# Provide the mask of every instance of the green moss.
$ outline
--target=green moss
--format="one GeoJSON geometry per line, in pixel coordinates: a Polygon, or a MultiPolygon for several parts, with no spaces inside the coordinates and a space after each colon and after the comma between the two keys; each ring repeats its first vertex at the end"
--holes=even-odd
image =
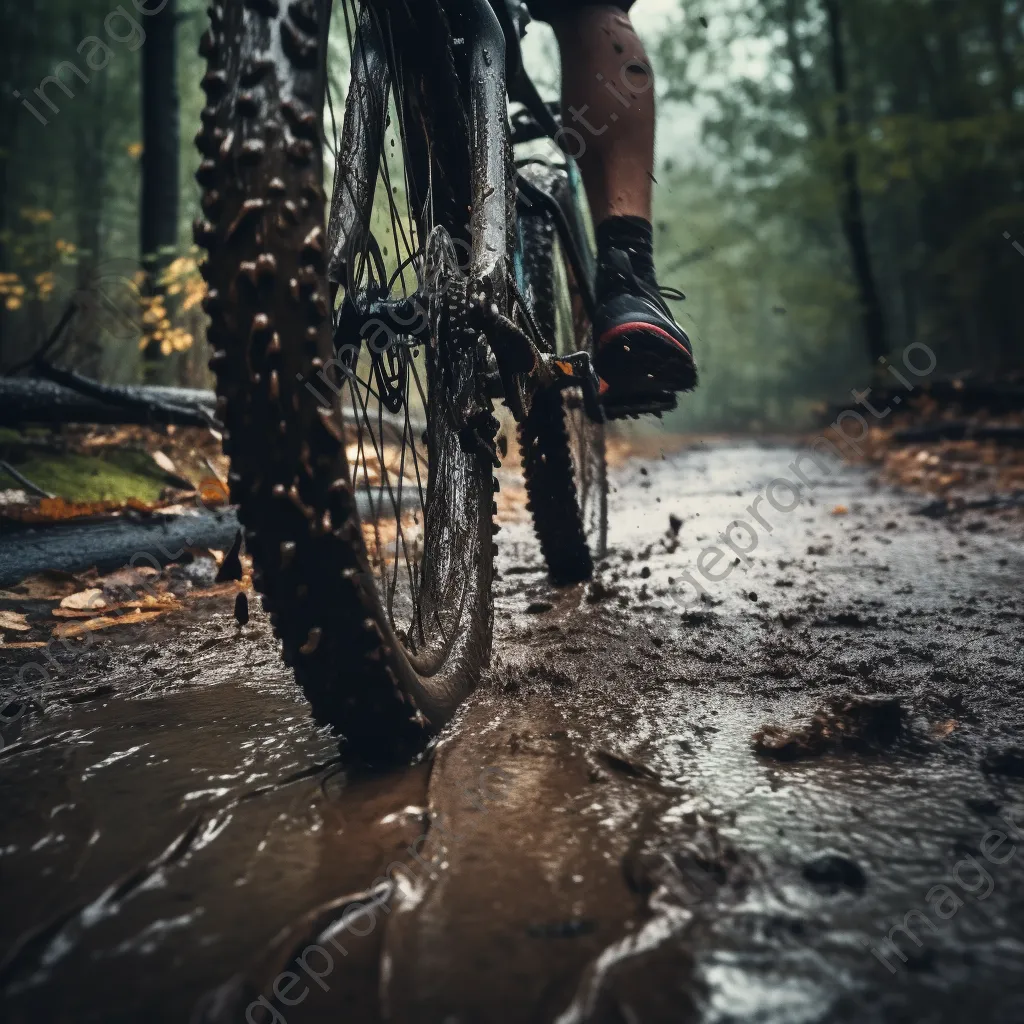
{"type": "MultiPolygon", "coordinates": [[[[95,455],[65,454],[22,450],[17,461],[11,458],[11,463],[17,470],[44,490],[70,501],[124,501],[130,497],[151,503],[157,500],[166,483],[162,472],[145,452],[128,450],[110,451],[95,455]]],[[[0,487],[18,487],[14,481],[5,478],[0,487]]]]}

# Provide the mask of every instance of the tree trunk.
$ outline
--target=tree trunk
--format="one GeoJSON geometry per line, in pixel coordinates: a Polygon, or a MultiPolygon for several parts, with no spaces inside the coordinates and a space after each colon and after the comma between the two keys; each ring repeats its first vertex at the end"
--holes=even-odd
{"type": "MultiPolygon", "coordinates": [[[[160,13],[147,16],[145,25],[147,36],[142,49],[142,136],[143,150],[141,164],[140,240],[143,265],[148,272],[150,294],[160,294],[159,275],[169,262],[178,242],[180,116],[177,80],[177,0],[166,0],[160,13]]],[[[154,362],[161,359],[159,343],[151,341],[143,353],[147,361],[154,362]]]]}
{"type": "Polygon", "coordinates": [[[847,74],[839,0],[823,0],[828,26],[831,69],[836,103],[836,134],[841,153],[839,173],[841,226],[850,251],[862,312],[862,325],[868,352],[874,364],[888,353],[889,345],[886,321],[872,263],[866,228],[857,157],[851,137],[847,74]]]}
{"type": "MultiPolygon", "coordinates": [[[[78,111],[72,129],[74,158],[78,173],[75,178],[75,199],[78,254],[76,269],[76,286],[80,295],[88,295],[92,292],[101,258],[101,238],[105,199],[107,115],[106,106],[106,77],[98,76],[92,84],[92,103],[88,112],[78,111]]],[[[98,377],[101,371],[102,350],[96,303],[82,303],[73,324],[69,358],[74,368],[87,376],[98,377]]],[[[75,12],[70,20],[72,38],[77,41],[87,36],[85,22],[80,12],[75,12]]]]}

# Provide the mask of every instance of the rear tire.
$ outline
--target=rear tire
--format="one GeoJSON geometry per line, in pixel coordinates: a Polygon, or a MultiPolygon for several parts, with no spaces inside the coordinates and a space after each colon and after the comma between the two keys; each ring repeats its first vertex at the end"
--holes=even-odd
{"type": "MultiPolygon", "coordinates": [[[[529,506],[536,533],[553,583],[568,584],[591,578],[594,558],[603,558],[607,544],[607,488],[604,427],[585,416],[580,392],[570,389],[562,392],[540,391],[535,395],[529,415],[519,427],[519,442],[529,506]]],[[[592,332],[582,306],[571,267],[562,250],[552,216],[536,206],[519,215],[528,298],[544,338],[552,342],[557,355],[590,349],[592,332]]],[[[542,164],[526,164],[519,171],[563,205],[572,200],[566,172],[542,164]]]]}

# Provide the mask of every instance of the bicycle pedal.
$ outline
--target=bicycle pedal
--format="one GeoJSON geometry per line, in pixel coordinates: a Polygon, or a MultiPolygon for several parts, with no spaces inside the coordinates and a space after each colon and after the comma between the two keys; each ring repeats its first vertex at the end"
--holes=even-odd
{"type": "Polygon", "coordinates": [[[606,418],[610,420],[630,418],[636,419],[643,415],[654,415],[660,418],[663,413],[674,410],[677,406],[677,395],[672,392],[662,392],[648,396],[625,396],[621,401],[609,400],[607,396],[603,399],[603,405],[606,418]]]}
{"type": "Polygon", "coordinates": [[[552,374],[554,386],[562,389],[569,388],[578,388],[581,394],[583,407],[587,415],[593,422],[602,423],[606,419],[600,399],[600,391],[601,383],[594,369],[589,351],[582,351],[560,356],[542,354],[542,358],[552,374]]]}

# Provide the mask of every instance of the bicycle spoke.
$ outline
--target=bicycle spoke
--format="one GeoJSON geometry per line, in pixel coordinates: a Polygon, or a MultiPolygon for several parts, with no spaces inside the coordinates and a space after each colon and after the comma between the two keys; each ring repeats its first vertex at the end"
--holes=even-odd
{"type": "MultiPolygon", "coordinates": [[[[363,346],[345,375],[346,442],[351,483],[356,491],[373,581],[390,625],[411,652],[430,652],[447,648],[466,601],[466,583],[474,578],[472,544],[457,545],[450,552],[442,547],[461,537],[466,525],[447,517],[464,514],[461,477],[449,478],[461,456],[452,454],[452,440],[435,389],[439,387],[430,348],[388,333],[389,348],[378,356],[363,346]],[[433,489],[441,502],[429,516],[433,489]]],[[[349,106],[365,119],[385,117],[365,240],[351,256],[341,299],[367,309],[369,299],[391,302],[417,295],[426,272],[423,247],[433,228],[435,203],[453,206],[434,162],[433,140],[411,113],[404,94],[407,82],[403,63],[413,61],[398,24],[388,14],[345,0],[337,24],[346,30],[350,65],[369,58],[367,49],[358,45],[361,26],[372,16],[390,72],[381,110],[372,91],[360,90],[349,106]]],[[[334,117],[337,96],[329,96],[325,107],[324,146],[333,142],[337,161],[344,161],[334,117]]],[[[354,183],[341,182],[337,194],[352,193],[354,183]]],[[[421,79],[409,76],[417,88],[421,79]]]]}
{"type": "MultiPolygon", "coordinates": [[[[412,567],[409,563],[409,546],[406,541],[401,520],[401,504],[400,499],[396,501],[395,494],[390,482],[390,476],[386,463],[383,438],[383,406],[378,402],[378,426],[381,436],[381,447],[378,447],[377,440],[373,433],[365,400],[360,399],[361,410],[354,410],[354,414],[366,423],[374,449],[374,454],[377,462],[379,478],[377,509],[382,508],[385,489],[387,492],[396,527],[396,567],[398,555],[398,543],[400,539],[405,558],[406,569],[410,582],[410,591],[414,590],[412,567]]],[[[390,613],[393,606],[395,584],[388,583],[386,565],[382,557],[382,580],[387,598],[386,605],[390,613]]],[[[375,540],[378,554],[384,550],[377,525],[375,529],[375,540]]],[[[370,491],[369,474],[365,464],[365,448],[363,448],[364,464],[364,479],[370,491]]],[[[371,496],[371,511],[374,516],[375,524],[379,524],[379,514],[374,510],[371,496]]]]}
{"type": "MultiPolygon", "coordinates": [[[[423,494],[423,489],[415,439],[415,432],[411,433],[413,458],[420,500],[421,513],[425,522],[426,510],[426,500],[423,494]]],[[[428,407],[420,382],[414,359],[409,359],[412,372],[424,409],[428,407]]],[[[406,422],[410,430],[408,400],[406,400],[406,422]]]]}
{"type": "MultiPolygon", "coordinates": [[[[379,518],[374,507],[369,485],[368,468],[366,463],[362,429],[362,420],[357,409],[355,389],[350,388],[350,393],[353,409],[353,416],[358,425],[356,460],[353,475],[353,489],[358,491],[358,465],[362,462],[364,478],[370,509],[370,515],[373,525],[375,536],[374,555],[380,550],[379,518]]],[[[366,521],[364,516],[361,521],[366,521]]]]}

